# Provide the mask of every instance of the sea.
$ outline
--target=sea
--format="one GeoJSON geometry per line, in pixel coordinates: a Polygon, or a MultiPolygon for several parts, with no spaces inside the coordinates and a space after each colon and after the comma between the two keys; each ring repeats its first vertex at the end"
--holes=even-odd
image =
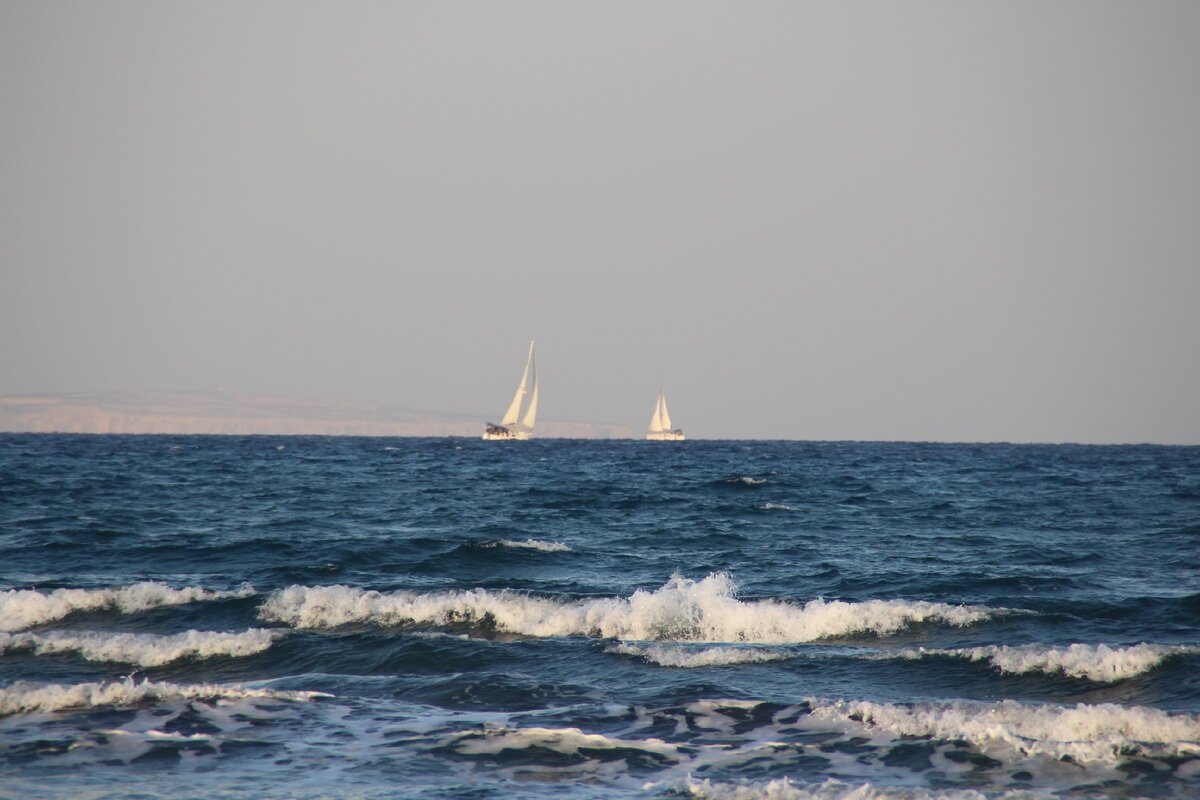
{"type": "Polygon", "coordinates": [[[755,441],[483,441],[459,438],[246,437],[0,434],[0,798],[771,798],[1200,798],[1200,447],[755,441]]]}

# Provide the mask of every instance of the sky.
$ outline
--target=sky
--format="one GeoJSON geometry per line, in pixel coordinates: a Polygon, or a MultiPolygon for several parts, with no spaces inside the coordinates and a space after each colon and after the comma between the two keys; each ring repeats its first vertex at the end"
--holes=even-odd
{"type": "Polygon", "coordinates": [[[541,417],[647,426],[659,387],[665,385],[674,422],[694,437],[896,440],[1200,443],[1200,2],[433,2],[0,2],[0,393],[220,391],[373,402],[497,418],[511,399],[531,337],[537,337],[541,417]]]}

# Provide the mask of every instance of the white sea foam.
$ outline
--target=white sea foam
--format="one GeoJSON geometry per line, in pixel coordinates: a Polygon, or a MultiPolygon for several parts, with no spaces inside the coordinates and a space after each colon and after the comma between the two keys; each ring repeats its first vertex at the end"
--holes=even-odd
{"type": "Polygon", "coordinates": [[[739,476],[739,477],[727,479],[725,483],[736,484],[740,484],[749,486],[753,486],[765,484],[768,482],[766,478],[756,478],[749,476],[739,476]]]}
{"type": "Polygon", "coordinates": [[[960,626],[981,621],[1003,610],[907,600],[873,600],[856,603],[816,599],[802,605],[777,600],[739,601],[731,577],[724,573],[714,573],[699,581],[676,575],[655,592],[639,590],[627,598],[605,598],[571,601],[534,597],[509,591],[470,590],[427,593],[370,591],[338,585],[319,587],[294,586],[271,594],[259,609],[260,617],[303,628],[326,628],[352,623],[391,625],[414,622],[430,624],[485,623],[503,631],[539,637],[580,635],[647,641],[734,642],[777,644],[810,641],[853,634],[889,635],[913,624],[933,621],[960,626]]]}
{"type": "Polygon", "coordinates": [[[1018,674],[1033,672],[1061,673],[1071,677],[1084,678],[1098,682],[1117,682],[1152,670],[1168,657],[1179,654],[1200,652],[1200,645],[1161,645],[1144,643],[1126,647],[1111,647],[1107,645],[1074,644],[1064,647],[1053,647],[1041,645],[1003,646],[990,646],[956,649],[919,649],[902,651],[897,655],[907,658],[919,658],[927,656],[942,656],[964,658],[973,661],[987,661],[1003,673],[1018,674]]]}
{"type": "MultiPolygon", "coordinates": [[[[985,800],[989,797],[999,800],[1023,800],[1040,796],[1032,792],[1012,791],[987,795],[970,789],[953,789],[934,791],[918,788],[877,786],[867,783],[856,785],[830,779],[817,785],[794,782],[787,778],[767,782],[745,783],[725,783],[708,780],[699,781],[689,778],[673,788],[679,794],[705,800],[985,800]]],[[[649,783],[645,789],[664,788],[659,784],[649,783]]]]}
{"type": "Polygon", "coordinates": [[[486,543],[483,547],[500,547],[518,549],[528,549],[546,552],[566,552],[572,550],[567,544],[559,542],[550,542],[529,538],[525,540],[502,539],[486,543]]]}
{"type": "Polygon", "coordinates": [[[74,612],[112,608],[124,613],[134,613],[161,606],[184,604],[199,601],[248,596],[255,592],[248,583],[233,591],[213,591],[198,587],[173,588],[160,582],[140,582],[126,587],[99,589],[58,589],[48,592],[33,590],[9,590],[0,592],[0,631],[13,631],[63,618],[74,612]]]}
{"type": "Polygon", "coordinates": [[[577,728],[519,727],[513,728],[487,729],[455,735],[453,746],[457,752],[468,755],[496,754],[506,750],[516,750],[534,747],[551,750],[566,754],[577,754],[580,749],[594,750],[635,749],[667,756],[674,756],[679,746],[656,739],[620,739],[598,734],[588,734],[577,728]]]}
{"type": "Polygon", "coordinates": [[[863,701],[822,703],[812,700],[812,719],[856,723],[866,728],[887,731],[893,735],[967,741],[979,746],[1006,744],[1023,753],[1058,758],[1069,756],[1078,761],[1116,761],[1135,751],[1151,757],[1163,757],[1200,754],[1200,717],[1186,714],[1170,714],[1155,708],[1109,704],[1065,706],[1023,704],[1007,700],[996,703],[958,702],[895,705],[863,701]]]}
{"type": "Polygon", "coordinates": [[[1193,715],[1169,714],[1153,708],[1110,705],[1055,706],[1002,702],[932,702],[908,705],[811,699],[792,707],[727,699],[694,701],[680,707],[614,708],[603,732],[557,725],[523,727],[511,719],[480,723],[474,730],[453,732],[442,744],[463,756],[488,757],[523,751],[529,754],[516,769],[537,772],[559,761],[538,756],[546,751],[583,758],[555,768],[619,778],[628,777],[624,764],[631,756],[610,751],[641,751],[646,757],[632,756],[645,767],[653,763],[658,781],[643,788],[712,798],[913,798],[982,798],[969,787],[987,788],[987,797],[1033,797],[1029,792],[1001,793],[1018,771],[1038,776],[1037,785],[1048,792],[1120,776],[1120,765],[1133,758],[1151,760],[1161,776],[1184,782],[1196,773],[1183,760],[1200,765],[1200,719],[1193,715]],[[696,782],[691,775],[726,775],[752,764],[760,774],[782,774],[800,753],[827,764],[827,773],[849,783],[744,783],[696,782]],[[913,766],[901,762],[910,757],[914,743],[936,772],[959,788],[914,785],[913,766]],[[893,765],[888,754],[904,755],[893,765]]]}
{"type": "Polygon", "coordinates": [[[764,504],[757,506],[758,509],[768,511],[772,510],[793,511],[798,510],[786,504],[769,502],[764,504]]]}
{"type": "Polygon", "coordinates": [[[791,658],[791,654],[775,651],[738,647],[721,646],[700,648],[675,645],[644,645],[629,643],[622,643],[605,648],[605,653],[634,656],[661,666],[684,668],[690,668],[776,661],[791,658]]]}
{"type": "Polygon", "coordinates": [[[82,683],[69,685],[36,683],[21,681],[0,689],[0,716],[22,713],[52,712],[70,709],[110,706],[128,706],[150,701],[179,700],[213,700],[258,698],[280,700],[309,700],[315,697],[327,697],[332,696],[321,692],[289,691],[216,684],[180,684],[147,680],[138,682],[127,679],[123,681],[82,683]]]}
{"type": "Polygon", "coordinates": [[[145,667],[158,666],[187,657],[204,659],[221,656],[241,657],[265,651],[284,633],[278,630],[249,629],[242,632],[221,632],[189,630],[183,633],[168,635],[99,632],[0,633],[0,652],[30,650],[39,655],[72,652],[79,652],[85,660],[134,664],[145,667]]]}

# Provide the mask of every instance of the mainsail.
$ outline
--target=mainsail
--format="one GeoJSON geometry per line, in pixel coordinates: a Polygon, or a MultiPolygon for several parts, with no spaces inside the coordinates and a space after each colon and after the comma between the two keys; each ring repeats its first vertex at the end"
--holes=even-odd
{"type": "MultiPolygon", "coordinates": [[[[526,393],[528,380],[534,361],[534,342],[531,341],[529,354],[522,377],[513,399],[500,424],[506,428],[517,423],[523,399],[526,393]]],[[[535,373],[535,392],[536,390],[536,371],[535,373]]]]}
{"type": "Polygon", "coordinates": [[[663,430],[662,421],[662,400],[661,395],[655,405],[655,407],[648,429],[649,432],[659,432],[663,430]]]}
{"type": "Polygon", "coordinates": [[[521,427],[532,432],[535,423],[538,401],[538,382],[536,366],[533,357],[532,342],[531,347],[528,369],[532,366],[532,389],[529,404],[521,421],[521,427]]]}

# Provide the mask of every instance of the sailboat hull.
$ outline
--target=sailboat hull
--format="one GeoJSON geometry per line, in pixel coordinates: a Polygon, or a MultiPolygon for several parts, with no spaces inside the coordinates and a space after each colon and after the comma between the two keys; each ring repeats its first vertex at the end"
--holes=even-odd
{"type": "Polygon", "coordinates": [[[680,430],[667,431],[647,432],[645,438],[649,441],[685,441],[685,436],[681,429],[680,430]]]}
{"type": "Polygon", "coordinates": [[[526,431],[506,431],[501,432],[489,430],[482,435],[482,440],[487,441],[525,441],[531,439],[533,433],[526,431]]]}

